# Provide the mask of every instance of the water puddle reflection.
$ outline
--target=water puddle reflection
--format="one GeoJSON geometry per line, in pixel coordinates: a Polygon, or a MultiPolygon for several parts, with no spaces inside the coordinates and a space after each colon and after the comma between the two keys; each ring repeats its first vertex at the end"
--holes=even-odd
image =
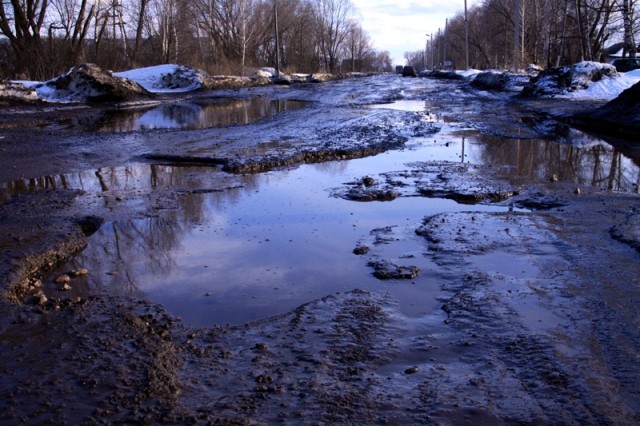
{"type": "MultiPolygon", "coordinates": [[[[122,191],[132,196],[131,207],[150,213],[134,219],[108,222],[91,238],[89,247],[59,271],[83,267],[91,271],[87,277],[76,280],[69,296],[81,296],[97,291],[140,295],[164,305],[167,310],[194,325],[240,323],[285,312],[311,300],[336,292],[357,288],[388,291],[401,302],[403,313],[418,316],[437,311],[438,276],[436,268],[424,254],[425,242],[414,233],[425,216],[444,212],[467,211],[508,211],[508,206],[484,205],[460,205],[451,200],[407,197],[388,202],[359,203],[332,197],[330,190],[367,175],[408,169],[407,163],[419,161],[448,161],[500,166],[507,166],[508,178],[520,184],[547,182],[548,176],[555,175],[561,180],[613,191],[638,192],[640,169],[631,159],[604,142],[573,131],[564,135],[562,141],[507,139],[444,127],[440,134],[410,141],[405,149],[362,159],[302,166],[294,170],[243,176],[228,175],[214,168],[140,164],[76,174],[27,179],[0,184],[0,202],[5,202],[16,194],[53,188],[80,189],[89,194],[112,194],[122,191]],[[359,241],[371,239],[373,229],[391,226],[400,241],[380,250],[395,259],[405,259],[424,271],[414,280],[390,284],[374,278],[363,257],[352,253],[359,241]],[[175,198],[168,206],[160,208],[148,194],[163,187],[175,198]]],[[[106,204],[110,197],[98,197],[106,204]]]]}
{"type": "Polygon", "coordinates": [[[90,116],[84,116],[57,123],[52,127],[104,132],[124,132],[153,129],[200,129],[249,124],[265,118],[271,117],[281,112],[299,109],[306,107],[307,102],[279,99],[253,98],[249,99],[220,99],[205,103],[201,102],[196,103],[180,102],[164,104],[148,109],[135,109],[113,110],[90,116]]]}

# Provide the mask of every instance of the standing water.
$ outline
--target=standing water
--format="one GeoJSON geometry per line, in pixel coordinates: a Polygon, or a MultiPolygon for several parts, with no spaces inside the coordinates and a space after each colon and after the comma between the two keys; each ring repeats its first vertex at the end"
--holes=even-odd
{"type": "MultiPolygon", "coordinates": [[[[301,166],[295,169],[239,177],[240,184],[220,192],[207,191],[198,186],[178,194],[176,203],[169,208],[157,208],[149,217],[107,222],[90,239],[89,246],[59,271],[65,271],[82,266],[92,271],[80,285],[76,284],[69,296],[83,296],[96,291],[140,296],[161,304],[171,313],[196,326],[245,322],[289,311],[303,303],[337,292],[359,289],[390,292],[406,315],[419,316],[437,309],[438,271],[423,254],[427,249],[426,242],[414,233],[425,217],[443,212],[468,211],[508,211],[508,205],[462,205],[450,200],[415,196],[399,198],[390,202],[353,202],[333,196],[332,190],[344,184],[383,172],[409,170],[408,163],[419,161],[443,161],[508,166],[509,176],[519,182],[537,182],[553,174],[564,180],[609,190],[637,191],[638,166],[605,143],[572,130],[567,136],[573,143],[544,140],[517,140],[482,135],[476,131],[455,129],[442,123],[442,131],[435,136],[411,139],[403,150],[391,151],[368,158],[301,166]],[[355,255],[352,250],[361,243],[372,245],[381,231],[392,243],[376,246],[377,255],[421,268],[421,274],[414,279],[381,281],[375,278],[367,264],[369,257],[355,255]]],[[[144,190],[173,187],[193,175],[224,174],[215,168],[138,163],[125,167],[78,174],[12,182],[0,186],[0,200],[18,192],[61,186],[96,194],[126,188],[144,190]]],[[[381,105],[377,108],[397,108],[415,111],[427,108],[424,102],[403,101],[397,104],[381,105]]]]}

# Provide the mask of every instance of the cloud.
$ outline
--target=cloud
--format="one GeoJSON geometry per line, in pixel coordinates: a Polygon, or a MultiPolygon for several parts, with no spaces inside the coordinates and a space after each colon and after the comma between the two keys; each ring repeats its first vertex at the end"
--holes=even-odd
{"type": "MultiPolygon", "coordinates": [[[[427,39],[426,33],[437,33],[439,27],[444,31],[445,19],[454,17],[458,13],[464,11],[464,0],[425,0],[421,1],[391,0],[352,0],[353,5],[358,9],[363,29],[368,33],[377,49],[389,51],[395,64],[404,64],[404,52],[411,52],[424,49],[427,39]]],[[[480,1],[481,0],[468,0],[468,8],[480,1]]]]}

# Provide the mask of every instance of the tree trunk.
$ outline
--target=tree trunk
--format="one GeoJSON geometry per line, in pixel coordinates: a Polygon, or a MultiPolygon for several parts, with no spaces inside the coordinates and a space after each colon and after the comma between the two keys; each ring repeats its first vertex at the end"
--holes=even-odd
{"type": "Polygon", "coordinates": [[[622,12],[624,27],[624,45],[623,56],[627,55],[631,58],[635,58],[637,51],[635,42],[634,38],[633,25],[632,14],[633,10],[632,9],[630,0],[623,0],[622,7],[622,12]]]}

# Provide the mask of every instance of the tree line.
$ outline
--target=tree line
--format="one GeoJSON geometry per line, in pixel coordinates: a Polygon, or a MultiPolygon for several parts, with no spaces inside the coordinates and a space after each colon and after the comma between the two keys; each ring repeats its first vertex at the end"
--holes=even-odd
{"type": "MultiPolygon", "coordinates": [[[[605,62],[607,58],[607,47],[614,45],[623,50],[625,56],[635,57],[636,47],[634,34],[640,30],[640,23],[635,17],[640,0],[519,0],[519,8],[516,0],[486,0],[468,10],[469,67],[479,69],[512,69],[515,63],[522,67],[533,64],[543,67],[554,67],[571,64],[585,60],[605,62]]],[[[451,61],[454,67],[465,68],[465,17],[462,11],[445,23],[445,28],[430,36],[424,50],[405,53],[407,61],[419,67],[434,68],[443,67],[446,61],[451,61]]]]}
{"type": "Polygon", "coordinates": [[[115,71],[166,63],[177,63],[200,68],[212,73],[243,75],[247,68],[270,66],[289,72],[334,72],[390,70],[391,60],[388,52],[376,50],[356,18],[356,11],[349,0],[0,0],[0,78],[21,78],[44,80],[60,74],[78,63],[91,62],[115,71]]]}

